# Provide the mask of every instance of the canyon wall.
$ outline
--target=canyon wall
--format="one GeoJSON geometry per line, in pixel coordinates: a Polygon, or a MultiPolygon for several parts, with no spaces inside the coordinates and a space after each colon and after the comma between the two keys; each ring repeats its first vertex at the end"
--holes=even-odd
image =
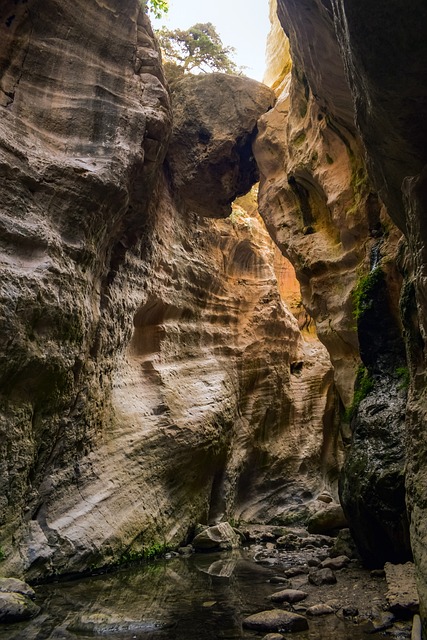
{"type": "Polygon", "coordinates": [[[401,232],[394,226],[367,173],[362,142],[356,128],[352,97],[335,32],[333,12],[328,3],[289,0],[270,4],[283,29],[281,34],[274,25],[270,39],[271,57],[282,56],[282,71],[276,66],[278,99],[275,107],[260,119],[255,153],[261,174],[260,191],[260,212],[270,233],[282,252],[293,263],[300,284],[303,305],[315,322],[319,338],[328,349],[334,368],[335,383],[341,399],[342,436],[347,446],[346,461],[341,480],[340,497],[354,537],[365,561],[372,566],[381,566],[387,560],[404,560],[411,557],[404,491],[404,424],[406,393],[401,377],[406,365],[398,303],[402,278],[397,267],[397,258],[401,245],[401,232]],[[284,45],[284,30],[289,40],[289,47],[284,45]]]}
{"type": "Polygon", "coordinates": [[[190,78],[177,84],[171,104],[152,30],[137,0],[77,1],[5,1],[0,10],[0,98],[1,240],[0,517],[1,571],[37,578],[118,563],[185,541],[195,523],[227,518],[282,522],[295,516],[290,507],[312,503],[324,488],[335,491],[340,464],[333,373],[326,349],[311,336],[303,338],[296,320],[284,304],[274,269],[283,274],[284,266],[249,197],[232,208],[232,200],[248,191],[258,177],[251,147],[259,117],[274,105],[273,92],[255,81],[218,75],[190,78]]]}
{"type": "MultiPolygon", "coordinates": [[[[388,557],[396,562],[410,557],[407,520],[409,515],[412,548],[416,564],[423,616],[426,617],[427,583],[425,508],[426,474],[425,319],[425,277],[426,133],[425,129],[427,49],[425,36],[426,8],[421,0],[404,9],[400,3],[336,0],[277,0],[277,16],[290,42],[290,62],[283,44],[271,44],[271,51],[282,50],[283,60],[276,85],[279,98],[275,108],[262,118],[255,150],[261,171],[260,212],[279,247],[295,266],[305,306],[316,321],[318,334],[330,353],[340,397],[347,411],[342,420],[350,419],[349,448],[341,482],[341,499],[355,538],[366,561],[373,566],[388,557]]],[[[276,2],[271,2],[271,13],[276,14],[276,2]]]]}

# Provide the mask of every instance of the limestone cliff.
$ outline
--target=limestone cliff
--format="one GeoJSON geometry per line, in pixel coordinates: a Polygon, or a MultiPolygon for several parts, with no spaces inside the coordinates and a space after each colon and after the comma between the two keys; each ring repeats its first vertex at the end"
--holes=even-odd
{"type": "Polygon", "coordinates": [[[367,173],[362,142],[356,128],[353,99],[334,25],[334,16],[331,4],[320,0],[281,0],[271,3],[272,16],[276,15],[289,39],[291,61],[282,42],[283,37],[273,25],[271,51],[281,51],[282,71],[276,62],[278,100],[274,108],[261,118],[255,152],[261,174],[260,193],[260,212],[277,245],[294,266],[300,284],[304,307],[314,319],[319,337],[328,350],[334,367],[336,385],[346,412],[341,412],[343,436],[349,445],[341,486],[341,499],[355,537],[366,561],[378,565],[388,559],[400,559],[410,556],[404,492],[404,421],[406,398],[398,373],[406,368],[398,306],[401,279],[396,262],[401,234],[391,221],[367,173]],[[384,404],[385,390],[394,398],[392,408],[384,404]],[[373,292],[377,275],[381,282],[373,292]],[[390,410],[395,426],[390,428],[390,410]]]}
{"type": "Polygon", "coordinates": [[[335,413],[336,398],[330,361],[322,345],[303,340],[297,322],[281,299],[273,264],[282,269],[268,234],[255,215],[235,215],[226,221],[208,218],[230,214],[233,199],[251,187],[258,175],[251,148],[258,117],[272,107],[275,96],[263,85],[246,79],[215,76],[184,80],[175,86],[174,117],[151,28],[137,0],[108,0],[104,2],[6,1],[0,9],[1,296],[0,461],[0,542],[5,555],[1,571],[23,573],[32,578],[112,563],[183,541],[194,522],[220,519],[226,516],[269,520],[285,518],[289,505],[313,501],[319,491],[335,482],[339,465],[335,413]]]}

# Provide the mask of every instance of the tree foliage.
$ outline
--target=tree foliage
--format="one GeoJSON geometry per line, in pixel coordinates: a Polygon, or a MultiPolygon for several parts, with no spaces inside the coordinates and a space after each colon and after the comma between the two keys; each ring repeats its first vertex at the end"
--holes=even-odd
{"type": "Polygon", "coordinates": [[[141,0],[141,3],[145,11],[152,13],[155,18],[160,18],[164,14],[168,12],[169,6],[169,0],[141,0]]]}
{"type": "Polygon", "coordinates": [[[203,72],[222,72],[232,74],[238,73],[238,68],[230,56],[234,54],[234,48],[224,46],[213,24],[209,23],[198,23],[186,30],[170,30],[164,27],[156,33],[166,62],[180,67],[184,74],[194,71],[203,72]]]}

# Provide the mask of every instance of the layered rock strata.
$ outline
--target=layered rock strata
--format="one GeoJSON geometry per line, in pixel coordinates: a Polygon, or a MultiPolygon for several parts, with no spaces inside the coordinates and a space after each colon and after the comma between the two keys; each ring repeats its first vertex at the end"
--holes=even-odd
{"type": "Polygon", "coordinates": [[[227,216],[233,199],[251,186],[257,175],[251,147],[258,117],[272,106],[275,97],[266,87],[245,79],[216,76],[184,80],[176,86],[174,127],[170,100],[150,26],[136,0],[97,4],[29,1],[4,3],[0,9],[1,163],[1,334],[2,342],[0,454],[1,473],[0,540],[5,556],[0,569],[34,578],[128,560],[183,540],[193,523],[235,517],[272,519],[281,515],[292,500],[303,504],[336,480],[338,463],[334,387],[329,359],[322,346],[302,341],[297,322],[282,303],[273,267],[275,250],[258,218],[242,215],[220,222],[199,216],[227,216]]]}

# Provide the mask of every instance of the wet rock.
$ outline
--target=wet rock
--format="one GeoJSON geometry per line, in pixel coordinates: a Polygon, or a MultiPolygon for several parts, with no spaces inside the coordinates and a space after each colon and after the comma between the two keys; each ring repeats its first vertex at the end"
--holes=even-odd
{"type": "Polygon", "coordinates": [[[341,569],[345,567],[349,564],[350,560],[347,556],[343,555],[332,558],[327,558],[321,562],[321,568],[328,568],[333,570],[337,570],[341,569]]]}
{"type": "Polygon", "coordinates": [[[249,616],[243,620],[243,627],[259,631],[280,631],[293,632],[308,630],[308,621],[301,615],[279,609],[274,609],[272,610],[265,611],[249,616]]]}
{"type": "MultiPolygon", "coordinates": [[[[340,479],[340,498],[349,521],[353,537],[365,564],[372,568],[380,568],[387,561],[404,562],[412,557],[409,538],[409,529],[405,497],[405,462],[406,458],[405,435],[406,397],[399,388],[399,383],[385,375],[376,381],[374,389],[360,404],[352,423],[352,444],[346,459],[340,479]]],[[[391,315],[382,299],[387,296],[385,285],[382,281],[374,295],[375,305],[363,315],[363,323],[369,323],[373,327],[381,325],[383,336],[393,332],[384,325],[385,319],[391,315]]],[[[365,336],[365,349],[371,356],[372,344],[377,343],[373,335],[365,336]]]]}
{"type": "Polygon", "coordinates": [[[419,599],[416,585],[414,564],[410,562],[406,562],[408,563],[396,565],[387,562],[384,567],[388,589],[386,597],[390,611],[400,616],[407,617],[414,613],[418,613],[419,609],[419,599]]]}
{"type": "Polygon", "coordinates": [[[73,623],[68,626],[68,630],[78,634],[111,635],[115,634],[136,633],[146,633],[156,631],[167,626],[159,621],[155,620],[132,620],[123,618],[117,615],[101,612],[95,613],[83,614],[78,617],[73,623]]]}
{"type": "Polygon", "coordinates": [[[39,613],[40,609],[30,598],[20,593],[10,592],[0,592],[0,623],[4,623],[17,622],[31,619],[39,613]]]}
{"type": "Polygon", "coordinates": [[[315,534],[326,534],[337,531],[337,530],[348,527],[348,523],[341,506],[337,504],[331,504],[320,510],[309,518],[307,525],[308,532],[315,534]]]}
{"type": "Polygon", "coordinates": [[[390,628],[393,624],[395,617],[391,612],[376,611],[371,614],[370,619],[363,622],[360,626],[362,630],[366,633],[376,633],[384,630],[390,628]]]}
{"type": "Polygon", "coordinates": [[[308,594],[302,591],[293,589],[287,589],[280,591],[271,595],[270,598],[273,602],[283,602],[294,603],[299,602],[307,598],[308,594]]]}
{"type": "Polygon", "coordinates": [[[332,607],[328,605],[323,603],[319,603],[310,607],[306,610],[307,615],[313,616],[313,617],[317,616],[328,615],[332,614],[335,612],[333,608],[332,607]]]}
{"type": "Polygon", "coordinates": [[[191,545],[185,545],[187,546],[179,547],[178,549],[178,553],[181,555],[187,556],[191,555],[194,551],[194,547],[191,545]]]}
{"type": "Polygon", "coordinates": [[[33,599],[35,598],[35,593],[31,586],[24,582],[16,578],[10,578],[0,578],[0,592],[12,592],[19,593],[33,599]]]}
{"type": "Polygon", "coordinates": [[[308,581],[312,584],[316,586],[320,586],[326,584],[335,584],[337,581],[336,577],[332,570],[328,568],[324,568],[319,570],[311,572],[308,577],[308,581]]]}
{"type": "Polygon", "coordinates": [[[229,523],[223,522],[211,527],[206,528],[195,537],[192,542],[192,546],[198,551],[208,551],[224,549],[228,549],[239,546],[240,539],[229,523]]]}

